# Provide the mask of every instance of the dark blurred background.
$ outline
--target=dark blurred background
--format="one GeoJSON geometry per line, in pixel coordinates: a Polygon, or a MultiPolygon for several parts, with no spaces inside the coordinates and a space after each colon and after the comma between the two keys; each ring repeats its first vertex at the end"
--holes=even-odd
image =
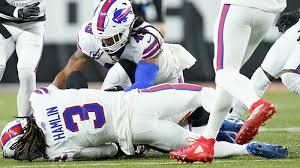
{"type": "MultiPolygon", "coordinates": [[[[166,11],[166,37],[165,41],[172,43],[181,43],[198,61],[192,68],[184,72],[186,81],[212,81],[214,78],[214,72],[212,64],[213,52],[212,34],[215,21],[219,8],[219,0],[162,0],[166,11]]],[[[97,4],[96,0],[52,0],[48,2],[46,31],[45,38],[45,43],[41,61],[37,70],[37,82],[51,82],[59,71],[64,67],[67,62],[69,57],[76,51],[76,40],[77,32],[80,28],[82,24],[90,19],[97,4]]],[[[244,74],[250,77],[255,70],[260,64],[271,46],[280,34],[276,30],[275,25],[270,30],[265,39],[259,46],[252,57],[241,70],[244,74]]],[[[91,60],[85,72],[85,74],[90,82],[99,82],[103,80],[107,70],[91,60]]],[[[16,67],[17,59],[15,53],[10,59],[7,64],[6,70],[2,82],[18,82],[16,67]]],[[[156,18],[156,14],[152,5],[146,7],[146,12],[148,19],[155,24],[156,18]]],[[[288,6],[286,11],[290,11],[300,7],[300,0],[288,0],[288,6]]]]}

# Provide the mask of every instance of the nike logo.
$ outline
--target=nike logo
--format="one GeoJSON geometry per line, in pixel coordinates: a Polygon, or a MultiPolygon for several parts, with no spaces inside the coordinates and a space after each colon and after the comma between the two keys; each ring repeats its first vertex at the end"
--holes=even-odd
{"type": "Polygon", "coordinates": [[[150,43],[151,41],[151,35],[150,38],[147,42],[150,43]]]}

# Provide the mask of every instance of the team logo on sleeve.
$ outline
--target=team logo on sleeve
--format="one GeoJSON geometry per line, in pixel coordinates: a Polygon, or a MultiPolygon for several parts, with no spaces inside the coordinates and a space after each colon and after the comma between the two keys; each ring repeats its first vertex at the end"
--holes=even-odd
{"type": "Polygon", "coordinates": [[[131,6],[129,6],[129,7],[121,9],[115,11],[114,14],[113,21],[116,23],[123,23],[127,22],[128,14],[132,13],[131,6]]]}
{"type": "Polygon", "coordinates": [[[95,51],[91,51],[90,54],[91,57],[95,60],[102,58],[100,57],[105,53],[103,52],[99,49],[100,50],[95,51]]]}

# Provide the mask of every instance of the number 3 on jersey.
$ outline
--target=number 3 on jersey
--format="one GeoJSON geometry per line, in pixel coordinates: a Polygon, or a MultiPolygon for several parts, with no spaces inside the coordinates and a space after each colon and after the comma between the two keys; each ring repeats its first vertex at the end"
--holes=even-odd
{"type": "Polygon", "coordinates": [[[92,103],[94,104],[86,104],[82,106],[75,106],[67,108],[65,110],[63,114],[64,119],[66,126],[67,129],[73,132],[75,132],[79,131],[79,129],[77,123],[74,122],[73,117],[73,116],[78,115],[80,116],[80,120],[82,121],[89,120],[89,113],[95,113],[96,118],[94,121],[94,127],[97,128],[102,128],[102,127],[105,123],[105,117],[104,113],[103,108],[102,106],[96,103],[92,103]]]}

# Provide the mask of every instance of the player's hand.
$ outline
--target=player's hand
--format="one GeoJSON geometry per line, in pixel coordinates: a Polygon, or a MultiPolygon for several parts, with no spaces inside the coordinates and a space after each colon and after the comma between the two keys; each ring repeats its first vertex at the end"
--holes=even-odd
{"type": "Polygon", "coordinates": [[[41,3],[37,2],[19,9],[18,12],[18,18],[23,19],[30,19],[30,18],[38,16],[40,12],[40,8],[37,6],[41,3]]]}
{"type": "Polygon", "coordinates": [[[116,92],[117,91],[123,91],[124,90],[122,86],[113,86],[113,87],[105,89],[104,91],[116,92]]]}
{"type": "Polygon", "coordinates": [[[283,33],[288,29],[297,23],[299,20],[298,16],[294,13],[286,13],[282,15],[281,15],[276,24],[276,25],[278,28],[279,32],[282,32],[283,33]]]}

